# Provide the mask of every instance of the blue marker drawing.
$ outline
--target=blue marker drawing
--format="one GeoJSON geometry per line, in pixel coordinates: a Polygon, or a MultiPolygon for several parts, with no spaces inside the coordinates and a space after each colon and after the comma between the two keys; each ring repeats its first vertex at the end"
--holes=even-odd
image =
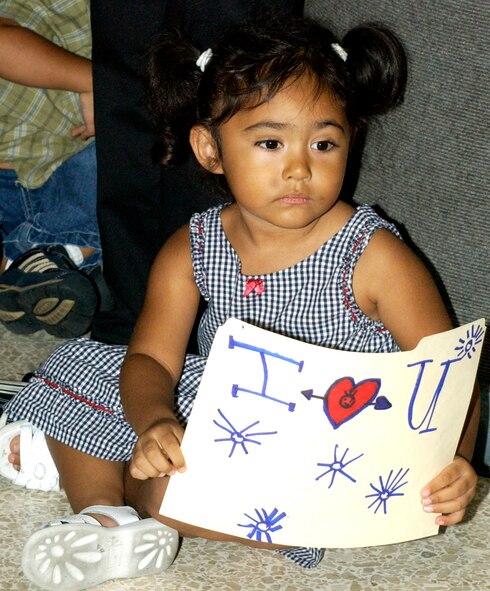
{"type": "Polygon", "coordinates": [[[408,409],[408,423],[410,428],[415,431],[419,431],[419,434],[429,433],[437,430],[437,427],[433,427],[431,423],[448,375],[449,370],[452,364],[457,363],[461,359],[454,359],[441,362],[440,365],[443,369],[432,399],[422,420],[417,424],[415,424],[415,408],[418,400],[419,392],[426,395],[429,389],[420,387],[423,380],[425,370],[428,365],[434,362],[432,359],[426,359],[419,362],[406,365],[412,367],[420,366],[419,372],[409,404],[408,409]]]}
{"type": "Polygon", "coordinates": [[[245,524],[236,524],[240,527],[250,528],[250,532],[246,535],[250,539],[254,538],[258,541],[262,541],[263,536],[265,536],[267,542],[271,543],[272,539],[269,532],[275,532],[282,529],[282,525],[277,525],[286,515],[285,511],[279,514],[279,509],[274,508],[269,515],[265,509],[260,510],[256,509],[255,508],[256,518],[245,513],[244,515],[251,520],[251,523],[245,524]]]}
{"type": "Polygon", "coordinates": [[[238,397],[238,392],[243,392],[253,394],[287,406],[289,411],[293,412],[297,403],[291,402],[287,402],[278,398],[271,396],[266,393],[268,383],[269,375],[267,363],[267,356],[284,361],[297,366],[298,372],[302,371],[304,362],[295,360],[259,347],[242,342],[236,341],[232,335],[229,336],[229,349],[240,348],[259,353],[263,369],[263,381],[261,390],[260,391],[239,387],[236,383],[232,387],[232,397],[238,397]]]}
{"type": "Polygon", "coordinates": [[[338,444],[335,445],[333,462],[329,463],[317,463],[317,466],[328,467],[328,470],[319,475],[315,480],[319,480],[327,474],[331,474],[330,484],[327,488],[331,488],[335,480],[336,474],[341,474],[353,482],[357,480],[354,478],[344,470],[345,467],[365,455],[362,453],[355,457],[347,461],[344,461],[350,448],[346,448],[341,458],[338,458],[337,453],[339,448],[338,444]]]}
{"type": "Polygon", "coordinates": [[[482,342],[483,339],[484,329],[480,326],[475,327],[473,324],[470,330],[469,328],[466,333],[466,339],[459,338],[460,345],[455,347],[455,352],[456,350],[459,361],[465,357],[472,358],[472,354],[476,353],[476,346],[482,342]]]}
{"type": "Polygon", "coordinates": [[[237,446],[241,446],[241,447],[245,454],[249,453],[245,444],[250,443],[261,445],[261,442],[251,438],[266,435],[272,435],[277,434],[277,431],[265,432],[247,432],[253,427],[259,424],[260,421],[257,420],[241,430],[237,430],[233,425],[226,417],[220,409],[217,409],[220,416],[226,423],[228,427],[217,422],[217,420],[213,420],[214,424],[228,433],[229,433],[229,437],[217,439],[213,440],[216,442],[231,442],[232,444],[231,450],[228,457],[232,456],[237,446]]]}
{"type": "Polygon", "coordinates": [[[387,502],[391,497],[398,496],[404,496],[404,493],[398,492],[397,491],[408,483],[409,481],[401,482],[409,471],[407,468],[403,473],[403,468],[401,468],[394,477],[393,470],[391,470],[385,483],[380,475],[379,477],[379,488],[374,485],[370,482],[370,486],[375,492],[364,496],[367,498],[374,498],[373,502],[369,505],[368,509],[376,505],[374,511],[375,515],[382,506],[385,515],[387,512],[387,502]]]}

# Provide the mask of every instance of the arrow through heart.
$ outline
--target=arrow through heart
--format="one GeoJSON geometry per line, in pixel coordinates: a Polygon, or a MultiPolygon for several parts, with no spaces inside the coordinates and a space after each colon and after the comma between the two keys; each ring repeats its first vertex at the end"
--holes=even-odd
{"type": "Polygon", "coordinates": [[[380,396],[373,402],[377,395],[381,386],[381,380],[376,378],[366,379],[361,381],[356,384],[352,377],[344,377],[335,381],[328,389],[323,397],[318,396],[314,396],[312,390],[305,390],[301,393],[309,400],[312,398],[323,398],[324,404],[324,411],[330,422],[335,429],[358,414],[365,408],[370,405],[374,405],[376,410],[384,410],[390,408],[391,404],[386,397],[380,396]]]}

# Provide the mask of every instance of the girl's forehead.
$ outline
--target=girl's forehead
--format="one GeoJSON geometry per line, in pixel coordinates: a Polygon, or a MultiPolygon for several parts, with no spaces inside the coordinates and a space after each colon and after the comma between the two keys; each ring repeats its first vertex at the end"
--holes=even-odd
{"type": "Polygon", "coordinates": [[[324,119],[333,115],[337,118],[346,119],[345,108],[340,99],[330,91],[322,88],[308,76],[303,76],[284,85],[270,98],[265,100],[259,96],[254,101],[250,101],[241,108],[234,116],[240,119],[251,119],[265,117],[281,118],[299,116],[324,119]]]}

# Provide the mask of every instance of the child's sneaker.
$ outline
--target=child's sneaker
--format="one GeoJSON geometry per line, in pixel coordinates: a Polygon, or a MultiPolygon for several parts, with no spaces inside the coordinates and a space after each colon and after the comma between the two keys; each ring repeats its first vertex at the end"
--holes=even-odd
{"type": "Polygon", "coordinates": [[[0,277],[0,320],[7,329],[15,333],[26,335],[43,329],[52,335],[63,338],[70,338],[80,336],[88,331],[98,306],[98,294],[95,286],[90,278],[76,267],[62,246],[50,246],[43,248],[35,248],[28,251],[13,261],[11,265],[0,277]]]}

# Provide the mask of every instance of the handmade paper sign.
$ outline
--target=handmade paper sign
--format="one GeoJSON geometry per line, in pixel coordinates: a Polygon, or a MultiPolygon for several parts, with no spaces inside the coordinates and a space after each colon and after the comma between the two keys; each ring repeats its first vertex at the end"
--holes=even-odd
{"type": "Polygon", "coordinates": [[[350,353],[309,345],[231,318],[217,332],[181,447],[187,462],[187,472],[172,476],[161,509],[162,514],[197,526],[245,538],[286,545],[316,547],[353,547],[393,543],[437,534],[436,515],[423,512],[419,491],[445,467],[454,457],[472,393],[485,330],[484,319],[422,340],[414,351],[395,353],[350,353]]]}

